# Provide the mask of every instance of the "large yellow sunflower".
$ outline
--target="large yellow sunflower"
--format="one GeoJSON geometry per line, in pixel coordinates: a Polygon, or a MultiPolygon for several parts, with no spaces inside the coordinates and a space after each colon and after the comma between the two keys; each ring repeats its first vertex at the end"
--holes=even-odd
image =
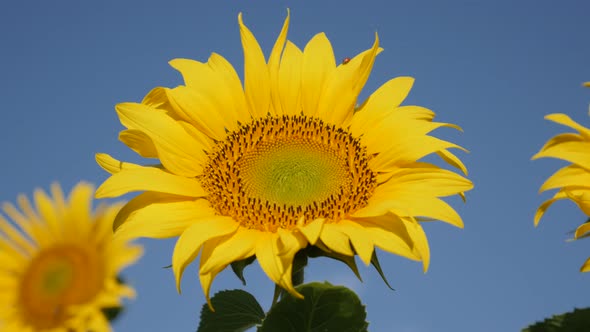
{"type": "Polygon", "coordinates": [[[461,194],[473,187],[470,181],[448,170],[418,160],[433,153],[465,172],[464,164],[448,149],[461,147],[428,135],[434,128],[457,126],[433,122],[434,112],[420,106],[400,106],[414,82],[411,77],[399,77],[388,81],[357,107],[357,98],[368,77],[380,48],[377,36],[371,48],[337,66],[330,42],[323,33],[316,34],[302,50],[286,39],[289,21],[287,17],[267,62],[258,42],[243,22],[240,14],[238,19],[245,60],[244,88],[231,63],[214,52],[206,63],[185,59],[174,59],[169,63],[182,74],[185,84],[172,89],[160,87],[153,89],[141,103],[125,103],[115,106],[121,122],[127,129],[120,133],[120,140],[143,157],[160,159],[160,166],[143,166],[119,161],[106,154],[97,154],[97,162],[113,175],[97,189],[96,197],[113,197],[135,191],[146,191],[127,203],[114,222],[119,236],[163,238],[179,236],[172,260],[178,288],[184,268],[200,254],[200,279],[207,299],[213,278],[232,262],[254,256],[271,280],[299,298],[292,284],[292,261],[297,252],[310,244],[346,256],[358,255],[365,264],[369,264],[375,247],[415,260],[422,260],[426,270],[429,262],[429,247],[423,230],[416,217],[443,220],[462,228],[460,216],[439,197],[461,194]]]}
{"type": "MultiPolygon", "coordinates": [[[[550,139],[532,159],[547,157],[561,159],[572,163],[560,169],[547,179],[540,188],[540,192],[553,189],[559,189],[553,197],[540,205],[535,214],[534,222],[536,227],[546,211],[556,200],[569,199],[576,203],[583,212],[590,217],[590,129],[585,127],[574,121],[568,116],[564,114],[549,114],[544,119],[572,128],[578,132],[560,134],[550,139]]],[[[578,227],[573,238],[577,239],[588,236],[590,232],[590,221],[578,227]]],[[[580,270],[584,272],[590,271],[590,258],[582,266],[580,270]]],[[[590,81],[583,85],[590,87],[590,81]]]]}
{"type": "Polygon", "coordinates": [[[2,207],[12,222],[0,216],[0,330],[4,332],[31,332],[36,331],[59,332],[97,332],[110,331],[109,323],[101,310],[121,306],[120,298],[134,296],[134,290],[118,282],[117,276],[121,269],[137,260],[142,252],[141,247],[129,244],[121,239],[112,239],[112,223],[121,206],[100,206],[93,215],[91,205],[94,188],[87,183],[80,183],[74,187],[67,202],[59,185],[55,184],[51,187],[52,198],[40,189],[35,192],[35,210],[24,195],[18,196],[19,211],[13,204],[5,203],[2,207]]]}

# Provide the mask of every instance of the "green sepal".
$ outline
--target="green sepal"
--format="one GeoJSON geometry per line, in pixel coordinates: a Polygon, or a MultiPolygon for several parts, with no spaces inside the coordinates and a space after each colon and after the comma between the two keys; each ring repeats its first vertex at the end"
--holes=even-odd
{"type": "Polygon", "coordinates": [[[102,312],[105,317],[109,322],[113,322],[114,320],[118,318],[123,311],[123,307],[119,306],[115,307],[110,307],[102,308],[102,312]]]}
{"type": "Polygon", "coordinates": [[[346,264],[353,272],[358,279],[362,282],[362,279],[358,270],[354,256],[349,256],[337,253],[330,250],[326,248],[319,248],[317,245],[322,243],[318,243],[316,246],[311,246],[306,249],[307,255],[312,258],[319,257],[326,257],[337,260],[346,264]]]}
{"type": "Polygon", "coordinates": [[[215,312],[213,312],[205,302],[201,310],[200,321],[197,332],[234,332],[245,331],[254,326],[260,324],[265,316],[264,311],[252,294],[242,290],[225,290],[217,293],[210,299],[215,312]]]}
{"type": "Polygon", "coordinates": [[[383,272],[378,259],[376,251],[374,251],[371,258],[371,263],[377,271],[388,288],[394,291],[396,290],[389,284],[389,283],[384,273],[383,272]]]}
{"type": "Polygon", "coordinates": [[[334,286],[327,282],[322,283],[314,282],[294,287],[297,291],[303,295],[305,299],[297,299],[289,295],[284,296],[278,303],[273,306],[257,331],[262,332],[362,332],[367,332],[366,312],[365,308],[356,294],[351,290],[342,286],[334,286]]]}
{"type": "Polygon", "coordinates": [[[244,271],[245,267],[253,263],[255,259],[255,256],[251,256],[247,258],[237,261],[231,263],[231,268],[235,275],[242,281],[243,285],[246,285],[246,281],[243,274],[243,269],[244,271]]]}
{"type": "MultiPolygon", "coordinates": [[[[111,307],[106,307],[101,309],[101,311],[105,317],[109,322],[112,322],[119,317],[122,312],[124,311],[124,307],[122,306],[115,306],[111,307]]],[[[125,280],[121,275],[117,275],[116,280],[117,283],[121,285],[125,285],[126,284],[125,280]]]]}
{"type": "Polygon", "coordinates": [[[538,322],[523,329],[522,332],[557,332],[570,331],[575,332],[590,331],[590,308],[586,308],[582,309],[574,309],[574,311],[559,315],[555,315],[540,322],[538,322]]]}

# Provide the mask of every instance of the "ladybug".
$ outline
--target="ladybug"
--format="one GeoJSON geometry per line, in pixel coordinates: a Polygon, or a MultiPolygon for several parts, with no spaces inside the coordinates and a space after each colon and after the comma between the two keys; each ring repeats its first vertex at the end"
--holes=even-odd
{"type": "Polygon", "coordinates": [[[345,57],[342,62],[343,65],[348,64],[351,60],[351,58],[347,57],[345,57]]]}

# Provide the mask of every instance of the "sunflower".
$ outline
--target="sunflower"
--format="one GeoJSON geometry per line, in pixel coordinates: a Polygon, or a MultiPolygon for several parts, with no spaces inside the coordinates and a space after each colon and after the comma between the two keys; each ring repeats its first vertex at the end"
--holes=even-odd
{"type": "MultiPolygon", "coordinates": [[[[564,199],[571,199],[590,218],[590,129],[583,126],[564,114],[549,114],[544,119],[575,129],[578,133],[568,133],[560,134],[550,139],[532,159],[547,157],[561,159],[572,163],[560,169],[545,181],[540,188],[540,192],[555,189],[559,189],[552,198],[542,203],[536,212],[534,219],[535,226],[537,226],[541,218],[549,207],[556,201],[564,199]]],[[[577,228],[574,235],[575,240],[590,235],[590,222],[586,222],[577,228]]],[[[590,272],[590,258],[579,268],[583,272],[590,272]]],[[[583,85],[590,87],[590,81],[583,85]]]]}
{"type": "Polygon", "coordinates": [[[134,290],[118,281],[117,276],[122,268],[136,261],[142,253],[141,247],[132,245],[121,239],[113,239],[111,227],[120,205],[100,206],[95,213],[90,212],[94,187],[85,183],[80,183],[74,187],[67,202],[59,185],[55,184],[51,187],[52,198],[40,189],[35,192],[36,211],[24,194],[18,197],[19,210],[12,203],[4,203],[2,208],[12,222],[0,216],[0,330],[7,332],[48,331],[55,332],[95,332],[110,331],[109,323],[102,310],[121,306],[120,298],[134,296],[134,290]]]}
{"type": "Polygon", "coordinates": [[[96,197],[114,197],[136,191],[145,191],[129,202],[116,217],[115,226],[118,236],[162,238],[180,236],[173,252],[172,263],[178,289],[184,268],[200,255],[199,277],[207,300],[214,277],[233,262],[255,256],[261,267],[271,280],[295,296],[302,297],[294,289],[291,279],[294,255],[308,245],[349,257],[357,255],[368,265],[375,247],[414,260],[422,261],[425,271],[429,263],[429,247],[418,217],[442,220],[462,228],[461,217],[439,197],[461,194],[472,188],[472,182],[454,172],[417,160],[434,152],[450,164],[466,172],[464,165],[449,149],[461,147],[427,134],[438,127],[459,127],[449,124],[432,122],[435,113],[420,106],[400,106],[414,84],[411,77],[399,77],[388,81],[357,107],[357,98],[367,80],[380,49],[377,34],[371,48],[337,66],[330,42],[323,33],[316,34],[302,50],[286,39],[289,22],[288,14],[267,62],[255,37],[243,22],[241,13],[238,20],[245,61],[244,87],[230,62],[214,52],[206,63],[185,59],[174,59],[169,64],[182,74],[185,84],[174,88],[156,87],[139,103],[123,103],[116,106],[120,122],[127,128],[120,133],[120,140],[142,157],[159,159],[155,166],[145,166],[119,161],[106,154],[97,154],[97,162],[112,175],[97,190],[96,197]]]}

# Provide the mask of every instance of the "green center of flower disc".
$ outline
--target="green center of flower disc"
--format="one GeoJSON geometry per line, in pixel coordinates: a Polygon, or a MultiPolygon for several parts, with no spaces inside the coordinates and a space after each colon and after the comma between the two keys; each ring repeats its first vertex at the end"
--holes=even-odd
{"type": "Polygon", "coordinates": [[[30,262],[23,275],[20,287],[19,300],[31,324],[39,330],[50,329],[59,326],[68,317],[67,306],[76,305],[87,302],[95,296],[103,286],[103,267],[97,253],[93,247],[87,248],[81,245],[68,245],[43,248],[30,262]]]}
{"type": "Polygon", "coordinates": [[[73,278],[73,267],[69,261],[62,260],[54,262],[51,266],[48,266],[43,276],[42,284],[41,286],[47,294],[59,294],[63,292],[67,289],[71,282],[73,278]]]}
{"type": "Polygon", "coordinates": [[[279,228],[289,229],[299,222],[307,223],[321,217],[328,222],[341,219],[366,205],[376,185],[376,176],[369,168],[366,150],[347,130],[324,123],[320,119],[303,116],[289,116],[275,117],[269,116],[241,126],[238,130],[228,133],[225,141],[219,142],[209,154],[209,160],[204,166],[200,180],[208,195],[207,199],[219,214],[232,217],[246,228],[268,231],[275,231],[279,228]]]}
{"type": "Polygon", "coordinates": [[[241,171],[243,182],[243,189],[247,196],[259,198],[278,205],[293,206],[302,206],[325,200],[332,195],[336,195],[347,181],[346,164],[332,148],[307,140],[293,139],[260,143],[250,152],[240,159],[237,166],[241,171]]]}

